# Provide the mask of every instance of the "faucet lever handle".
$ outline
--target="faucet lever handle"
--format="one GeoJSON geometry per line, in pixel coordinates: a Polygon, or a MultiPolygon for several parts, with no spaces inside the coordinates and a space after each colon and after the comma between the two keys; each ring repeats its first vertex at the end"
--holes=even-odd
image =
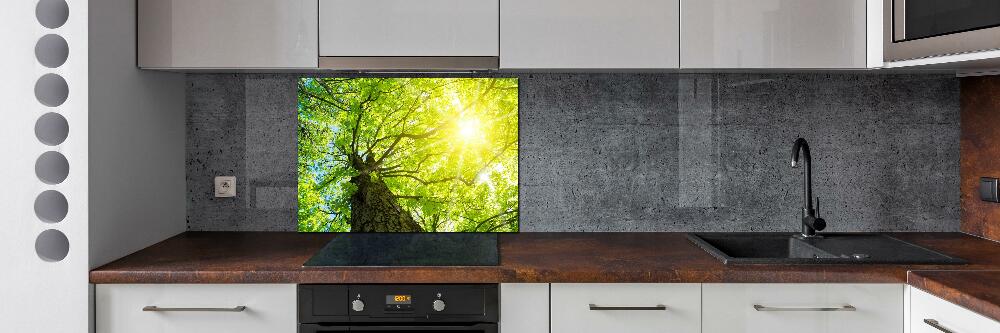
{"type": "Polygon", "coordinates": [[[815,214],[817,218],[820,217],[820,200],[818,194],[815,198],[815,214]]]}

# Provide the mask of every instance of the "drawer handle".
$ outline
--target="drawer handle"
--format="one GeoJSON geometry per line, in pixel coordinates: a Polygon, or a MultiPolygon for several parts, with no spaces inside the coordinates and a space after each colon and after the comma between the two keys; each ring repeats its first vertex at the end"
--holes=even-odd
{"type": "Polygon", "coordinates": [[[825,311],[854,311],[858,310],[852,305],[846,305],[839,307],[770,307],[756,304],[753,306],[756,311],[775,311],[779,312],[798,311],[806,311],[810,312],[825,311]]]}
{"type": "Polygon", "coordinates": [[[648,311],[663,310],[667,310],[667,307],[665,305],[645,306],[600,306],[593,304],[589,304],[589,309],[593,311],[648,311]]]}
{"type": "Polygon", "coordinates": [[[940,324],[937,320],[931,319],[924,319],[923,322],[928,325],[942,332],[949,333],[955,333],[955,332],[948,329],[940,325],[940,324]]]}
{"type": "Polygon", "coordinates": [[[182,307],[176,308],[170,308],[154,306],[146,306],[142,308],[142,311],[153,312],[242,312],[246,310],[247,306],[238,306],[230,308],[186,308],[182,307]]]}

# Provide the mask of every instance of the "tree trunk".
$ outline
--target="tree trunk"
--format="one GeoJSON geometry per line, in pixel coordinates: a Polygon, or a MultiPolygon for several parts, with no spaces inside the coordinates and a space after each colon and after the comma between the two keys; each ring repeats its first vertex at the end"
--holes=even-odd
{"type": "Polygon", "coordinates": [[[351,182],[357,186],[357,190],[350,199],[351,211],[350,223],[352,232],[420,232],[424,230],[413,220],[411,213],[399,206],[397,200],[391,191],[381,179],[374,179],[367,173],[363,173],[352,178],[351,182]]]}

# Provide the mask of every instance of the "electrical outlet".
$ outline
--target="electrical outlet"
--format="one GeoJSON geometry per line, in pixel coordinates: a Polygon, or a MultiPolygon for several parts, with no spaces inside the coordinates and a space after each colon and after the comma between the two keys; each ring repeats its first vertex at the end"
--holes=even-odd
{"type": "Polygon", "coordinates": [[[998,192],[998,179],[991,177],[981,177],[980,180],[979,193],[980,191],[980,197],[982,201],[992,202],[996,203],[1000,202],[1000,192],[998,192]]]}
{"type": "Polygon", "coordinates": [[[236,197],[236,176],[219,176],[214,179],[215,189],[215,196],[220,198],[225,197],[236,197]]]}

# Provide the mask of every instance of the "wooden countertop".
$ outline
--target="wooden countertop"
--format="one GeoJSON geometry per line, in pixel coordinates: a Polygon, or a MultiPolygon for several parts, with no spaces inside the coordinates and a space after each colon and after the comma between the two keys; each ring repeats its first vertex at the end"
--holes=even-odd
{"type": "Polygon", "coordinates": [[[968,271],[941,270],[939,271],[911,271],[908,275],[908,284],[941,298],[981,314],[1000,322],[1000,270],[968,271]]]}
{"type": "Polygon", "coordinates": [[[96,269],[89,274],[91,283],[440,283],[561,282],[662,282],[666,283],[761,282],[799,283],[816,282],[846,282],[905,283],[909,270],[1000,270],[1000,244],[960,233],[893,233],[895,237],[968,260],[969,265],[768,265],[726,266],[687,240],[683,233],[525,233],[500,235],[500,266],[490,267],[302,267],[304,262],[336,235],[281,232],[186,232],[96,269]]]}
{"type": "Polygon", "coordinates": [[[97,284],[122,283],[438,283],[571,282],[730,283],[908,283],[937,296],[1000,321],[1000,247],[999,243],[959,233],[891,233],[894,237],[967,260],[968,265],[760,265],[726,266],[687,240],[684,233],[525,233],[500,235],[500,265],[493,267],[302,267],[303,263],[337,235],[282,232],[186,232],[96,269],[90,273],[90,282],[97,284]]]}

